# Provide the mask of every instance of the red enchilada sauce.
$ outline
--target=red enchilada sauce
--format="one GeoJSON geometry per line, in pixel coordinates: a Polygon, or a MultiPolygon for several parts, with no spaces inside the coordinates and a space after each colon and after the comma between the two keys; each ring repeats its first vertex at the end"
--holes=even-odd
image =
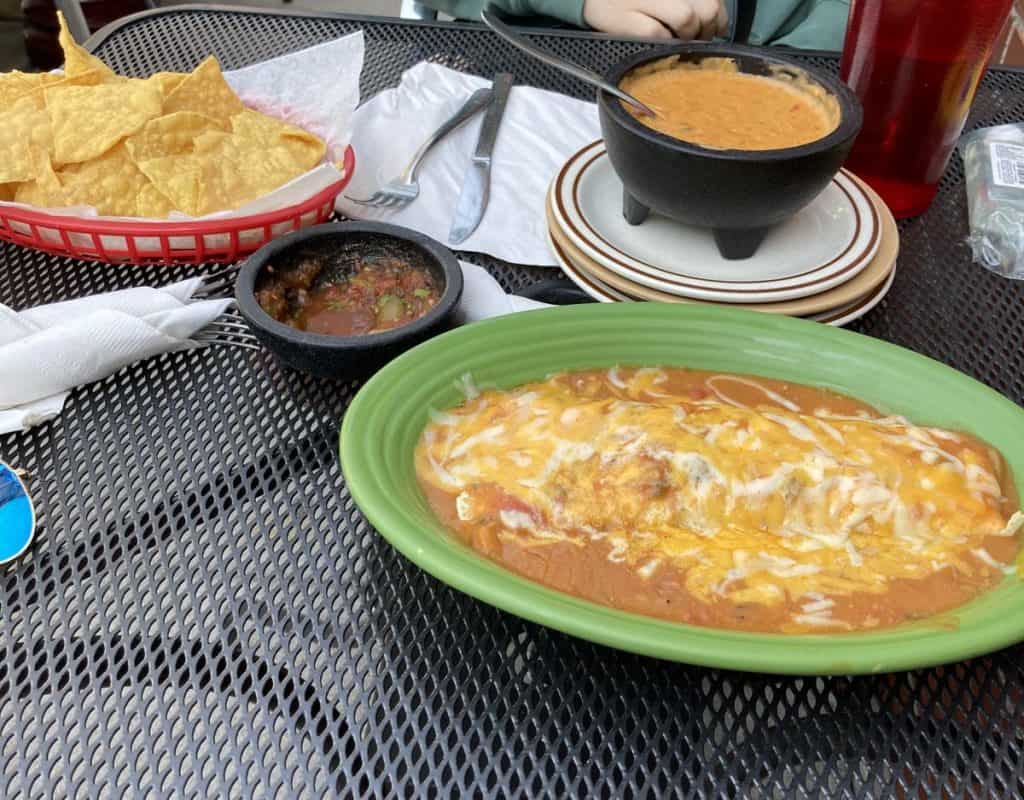
{"type": "MultiPolygon", "coordinates": [[[[890,626],[955,608],[1000,582],[1013,568],[1020,542],[1014,524],[1017,501],[1007,468],[996,450],[969,435],[919,427],[879,413],[865,404],[828,391],[771,380],[676,369],[621,369],[563,374],[509,393],[489,392],[435,418],[417,449],[416,472],[429,503],[444,525],[475,550],[517,574],[569,594],[626,611],[702,626],[764,632],[840,632],[890,626]],[[794,515],[804,499],[830,481],[841,489],[845,480],[855,481],[851,494],[822,494],[821,509],[849,515],[848,543],[821,544],[795,533],[794,515]],[[748,489],[787,471],[771,465],[773,457],[794,459],[794,452],[827,465],[817,477],[793,468],[783,482],[752,501],[748,489]],[[565,448],[577,452],[555,468],[549,448],[531,453],[529,446],[567,435],[574,425],[590,427],[565,448]],[[669,411],[685,440],[665,449],[666,428],[644,431],[636,424],[647,406],[655,407],[651,419],[664,420],[669,411]],[[695,582],[694,575],[716,560],[730,567],[711,583],[695,582]],[[708,470],[729,472],[734,497],[707,480],[708,470]],[[667,469],[667,463],[699,464],[689,474],[698,489],[667,469]],[[951,532],[950,520],[977,519],[978,534],[951,532]],[[587,449],[586,441],[623,442],[620,454],[587,449]],[[858,494],[868,506],[843,510],[842,498],[858,494]],[[674,509],[661,526],[650,523],[652,509],[674,509]],[[700,531],[694,508],[707,506],[709,523],[700,531]],[[918,460],[901,475],[895,471],[908,452],[918,460]],[[740,550],[752,572],[731,567],[740,550]],[[490,483],[473,483],[474,468],[492,476],[490,483]],[[547,455],[546,471],[527,463],[537,455],[547,455]],[[621,431],[606,430],[613,414],[624,420],[621,431]],[[549,386],[558,403],[535,400],[549,386]],[[899,489],[882,501],[884,481],[899,489]],[[911,490],[899,483],[913,479],[922,485],[911,490]],[[736,448],[739,439],[759,448],[736,448]],[[882,483],[868,484],[867,475],[877,475],[882,483]],[[877,441],[878,454],[862,452],[877,441]],[[928,539],[929,524],[941,532],[928,539]],[[777,441],[764,433],[779,428],[777,441]]],[[[811,535],[843,526],[827,524],[811,512],[802,517],[811,535]]]]}

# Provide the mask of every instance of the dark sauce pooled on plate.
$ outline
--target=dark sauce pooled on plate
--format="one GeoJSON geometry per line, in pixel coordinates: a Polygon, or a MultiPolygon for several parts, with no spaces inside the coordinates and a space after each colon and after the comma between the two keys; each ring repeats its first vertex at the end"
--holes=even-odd
{"type": "Polygon", "coordinates": [[[423,316],[438,303],[443,289],[439,280],[415,248],[382,239],[362,239],[357,241],[322,241],[288,250],[266,265],[257,282],[256,299],[262,309],[276,320],[299,330],[326,335],[349,336],[381,332],[402,326],[423,316]]]}

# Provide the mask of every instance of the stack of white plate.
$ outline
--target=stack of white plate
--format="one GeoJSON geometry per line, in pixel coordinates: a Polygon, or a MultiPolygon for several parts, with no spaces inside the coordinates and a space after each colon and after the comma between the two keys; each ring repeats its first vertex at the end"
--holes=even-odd
{"type": "Polygon", "coordinates": [[[890,211],[870,188],[844,169],[804,211],[770,231],[755,255],[745,260],[726,260],[718,252],[710,230],[686,226],[653,213],[642,225],[629,226],[621,214],[623,188],[599,139],[571,157],[553,181],[547,200],[549,241],[563,271],[591,297],[604,302],[647,300],[677,302],[725,304],[766,312],[801,316],[834,325],[844,325],[864,315],[880,302],[893,283],[900,236],[890,211]]]}

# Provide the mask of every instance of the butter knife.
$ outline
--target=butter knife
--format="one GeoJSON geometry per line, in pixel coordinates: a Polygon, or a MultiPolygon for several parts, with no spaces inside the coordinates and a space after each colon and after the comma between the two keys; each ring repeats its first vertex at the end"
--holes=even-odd
{"type": "Polygon", "coordinates": [[[449,239],[450,244],[457,245],[463,242],[475,231],[485,212],[488,202],[493,150],[502,118],[513,82],[513,75],[500,72],[493,81],[491,102],[485,113],[476,147],[458,199],[449,239]]]}

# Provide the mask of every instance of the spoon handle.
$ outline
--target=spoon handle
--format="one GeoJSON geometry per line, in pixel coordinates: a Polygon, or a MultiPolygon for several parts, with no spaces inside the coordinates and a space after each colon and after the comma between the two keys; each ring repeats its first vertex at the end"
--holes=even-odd
{"type": "Polygon", "coordinates": [[[513,45],[546,64],[567,73],[620,99],[648,115],[655,116],[655,112],[637,99],[603,79],[600,75],[584,67],[556,56],[536,46],[504,22],[489,4],[481,12],[481,19],[490,29],[513,45]]]}

